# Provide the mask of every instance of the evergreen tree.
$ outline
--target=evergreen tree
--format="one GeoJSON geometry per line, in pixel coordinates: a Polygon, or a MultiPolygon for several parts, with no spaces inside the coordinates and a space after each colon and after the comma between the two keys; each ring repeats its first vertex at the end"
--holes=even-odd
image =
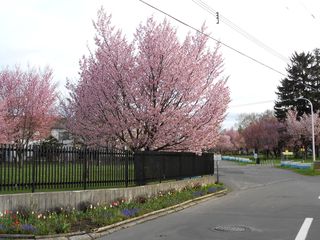
{"type": "Polygon", "coordinates": [[[287,68],[288,76],[280,81],[280,85],[277,92],[278,99],[275,103],[275,116],[280,120],[286,119],[286,116],[289,109],[296,109],[297,113],[297,117],[301,117],[304,114],[310,114],[310,105],[305,101],[297,101],[294,99],[301,97],[309,99],[313,104],[314,112],[320,110],[320,49],[316,49],[311,53],[303,53],[305,52],[299,53],[295,52],[291,58],[291,64],[287,68]]]}
{"type": "Polygon", "coordinates": [[[311,99],[314,101],[312,101],[314,109],[314,112],[316,112],[320,110],[320,49],[315,49],[314,52],[314,58],[315,60],[312,74],[311,75],[312,79],[310,87],[311,88],[310,95],[310,101],[311,99]]]}

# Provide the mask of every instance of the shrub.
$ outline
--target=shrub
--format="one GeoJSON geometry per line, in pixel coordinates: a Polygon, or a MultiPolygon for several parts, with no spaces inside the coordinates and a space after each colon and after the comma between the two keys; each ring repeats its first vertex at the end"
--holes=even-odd
{"type": "MultiPolygon", "coordinates": [[[[75,209],[70,206],[65,207],[61,205],[62,206],[57,206],[52,208],[47,211],[48,214],[53,213],[55,213],[59,215],[63,214],[68,215],[72,213],[75,209]]],[[[90,206],[89,202],[84,204],[85,205],[89,204],[89,209],[90,207],[90,206]]],[[[83,203],[81,203],[77,206],[80,207],[78,206],[82,204],[83,203]]]]}
{"type": "Polygon", "coordinates": [[[147,196],[139,196],[135,198],[134,202],[138,203],[139,204],[143,204],[147,202],[148,200],[147,196]]]}
{"type": "Polygon", "coordinates": [[[69,230],[71,225],[70,224],[68,221],[68,219],[62,215],[59,215],[53,214],[51,220],[50,218],[50,222],[55,233],[65,233],[69,230]]]}
{"type": "Polygon", "coordinates": [[[84,202],[80,202],[77,207],[79,211],[86,212],[92,208],[92,204],[88,201],[82,201],[84,202]]]}
{"type": "Polygon", "coordinates": [[[16,214],[21,218],[25,220],[29,219],[29,217],[30,217],[32,213],[31,208],[24,206],[18,206],[17,208],[12,211],[12,213],[15,213],[16,214]]]}
{"type": "Polygon", "coordinates": [[[104,225],[109,224],[111,223],[113,218],[115,218],[115,216],[116,214],[108,209],[104,210],[105,209],[100,209],[94,213],[91,217],[92,217],[92,221],[100,227],[104,225]]]}

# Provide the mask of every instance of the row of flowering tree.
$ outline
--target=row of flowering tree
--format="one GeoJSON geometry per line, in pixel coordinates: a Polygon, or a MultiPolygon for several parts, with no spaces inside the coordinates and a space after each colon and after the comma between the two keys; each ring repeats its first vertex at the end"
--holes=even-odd
{"type": "MultiPolygon", "coordinates": [[[[247,152],[254,151],[258,153],[265,153],[267,158],[271,154],[278,157],[284,149],[289,149],[297,153],[303,149],[303,154],[307,154],[307,150],[311,148],[312,132],[311,115],[303,114],[300,118],[295,110],[288,111],[286,120],[280,121],[275,117],[271,111],[267,111],[262,114],[245,114],[240,117],[237,130],[232,129],[223,131],[221,135],[219,143],[216,147],[218,151],[235,153],[240,151],[247,152]]],[[[318,113],[314,113],[314,118],[316,151],[316,152],[319,157],[320,135],[320,118],[318,113]]]]}
{"type": "Polygon", "coordinates": [[[273,115],[272,111],[267,111],[262,114],[244,114],[240,115],[237,130],[233,129],[227,130],[223,132],[221,136],[221,140],[218,146],[218,150],[232,152],[247,152],[251,151],[260,152],[264,152],[267,156],[271,153],[275,155],[279,155],[279,145],[281,138],[281,130],[284,126],[284,124],[279,122],[273,115]]]}
{"type": "MultiPolygon", "coordinates": [[[[312,132],[311,115],[304,114],[300,117],[297,118],[297,112],[290,110],[292,111],[288,111],[286,123],[287,123],[287,133],[289,137],[288,140],[288,144],[293,148],[297,148],[304,149],[304,153],[307,154],[307,148],[311,149],[312,139],[312,132]]],[[[317,112],[313,115],[314,119],[314,127],[315,141],[316,151],[317,157],[319,157],[320,137],[320,112],[317,112]]]]}
{"type": "MultiPolygon", "coordinates": [[[[96,31],[94,51],[80,60],[80,78],[76,84],[67,84],[71,95],[64,107],[68,121],[69,130],[86,145],[94,145],[105,146],[110,144],[132,150],[167,150],[200,152],[204,149],[212,148],[217,143],[222,122],[225,117],[227,107],[230,100],[227,79],[223,74],[223,61],[218,44],[211,49],[208,46],[208,36],[200,33],[188,34],[182,42],[178,39],[176,29],[166,20],[159,24],[151,17],[137,28],[132,41],[127,40],[124,35],[111,24],[111,18],[101,8],[98,12],[98,18],[94,25],[96,31]]],[[[14,70],[4,69],[0,74],[0,142],[20,142],[25,144],[33,140],[45,138],[56,116],[56,95],[55,86],[52,82],[52,71],[48,69],[41,71],[32,68],[26,71],[16,68],[14,70]]],[[[206,31],[206,27],[202,26],[202,31],[206,31]]]]}

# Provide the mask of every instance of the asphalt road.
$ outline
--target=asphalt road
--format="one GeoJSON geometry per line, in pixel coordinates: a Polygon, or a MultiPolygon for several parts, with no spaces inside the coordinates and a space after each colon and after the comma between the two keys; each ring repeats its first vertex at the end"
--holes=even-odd
{"type": "Polygon", "coordinates": [[[168,239],[177,240],[260,240],[320,240],[320,177],[311,177],[301,176],[286,170],[277,169],[266,166],[242,166],[223,161],[221,165],[221,175],[220,180],[231,188],[232,192],[223,197],[210,200],[185,210],[116,232],[101,239],[116,240],[164,240],[168,239]]]}

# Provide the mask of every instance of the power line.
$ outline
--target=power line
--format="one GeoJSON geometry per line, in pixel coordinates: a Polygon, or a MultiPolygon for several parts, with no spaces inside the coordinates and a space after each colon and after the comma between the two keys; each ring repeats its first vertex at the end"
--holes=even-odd
{"type": "Polygon", "coordinates": [[[258,60],[231,46],[221,41],[214,38],[198,29],[179,19],[160,9],[142,0],[137,0],[148,6],[152,8],[178,22],[187,27],[192,29],[197,32],[200,33],[224,46],[241,55],[273,71],[283,76],[285,76],[287,75],[266,64],[258,60]]]}
{"type": "MultiPolygon", "coordinates": [[[[219,13],[219,20],[224,23],[229,27],[237,32],[253,43],[262,48],[269,53],[278,58],[286,63],[287,63],[288,59],[280,53],[267,45],[260,40],[255,37],[240,27],[238,26],[230,20],[222,15],[223,14],[219,13]]],[[[217,11],[212,8],[206,3],[201,0],[192,0],[193,2],[203,9],[209,13],[214,16],[217,16],[217,11]]]]}
{"type": "Polygon", "coordinates": [[[242,104],[237,105],[229,106],[231,108],[235,108],[247,106],[259,105],[262,104],[274,102],[274,100],[268,100],[264,101],[254,102],[242,104]]]}

